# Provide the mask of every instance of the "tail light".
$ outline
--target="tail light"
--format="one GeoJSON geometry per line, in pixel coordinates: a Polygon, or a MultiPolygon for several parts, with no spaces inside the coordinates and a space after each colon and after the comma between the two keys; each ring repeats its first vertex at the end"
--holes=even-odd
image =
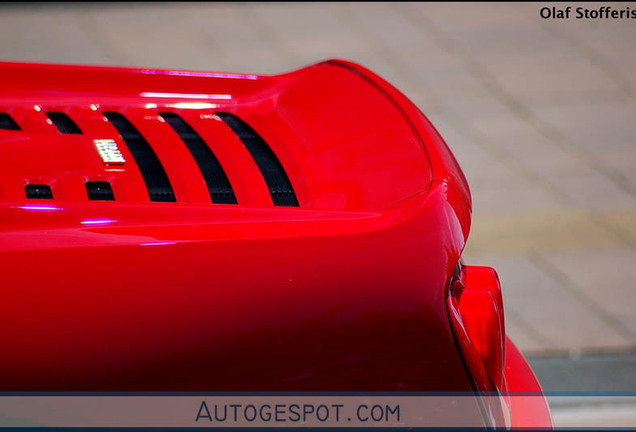
{"type": "Polygon", "coordinates": [[[502,390],[505,352],[505,334],[503,304],[500,283],[496,272],[493,268],[476,266],[463,266],[460,272],[451,281],[448,303],[452,327],[463,358],[469,373],[477,390],[487,392],[498,391],[502,390]]]}

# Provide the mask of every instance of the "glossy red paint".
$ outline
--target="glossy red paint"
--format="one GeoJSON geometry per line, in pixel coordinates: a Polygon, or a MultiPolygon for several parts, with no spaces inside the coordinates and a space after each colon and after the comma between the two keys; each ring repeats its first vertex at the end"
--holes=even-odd
{"type": "Polygon", "coordinates": [[[265,76],[140,69],[11,63],[0,63],[0,112],[9,114],[22,130],[0,130],[0,260],[2,267],[0,390],[191,390],[468,391],[473,388],[452,333],[446,305],[449,283],[468,236],[471,210],[470,193],[462,172],[442,138],[415,105],[380,77],[356,64],[335,59],[283,75],[265,76]],[[250,125],[269,145],[288,176],[300,206],[275,206],[259,168],[237,135],[218,117],[219,112],[232,113],[250,125]],[[158,113],[175,112],[199,134],[217,157],[231,184],[239,204],[212,204],[202,174],[179,136],[158,113]],[[147,140],[165,170],[177,200],[173,203],[151,202],[142,174],[122,137],[102,113],[111,111],[123,114],[147,140]],[[114,139],[126,161],[123,165],[104,164],[92,142],[97,139],[114,139]],[[103,180],[111,184],[116,201],[88,201],[84,183],[103,180]],[[61,134],[44,113],[52,111],[67,113],[84,133],[75,135],[61,134]],[[26,184],[49,184],[54,199],[26,199],[26,184]]]}
{"type": "Polygon", "coordinates": [[[494,268],[482,266],[462,266],[456,280],[451,281],[448,304],[452,328],[466,364],[477,388],[481,391],[495,391],[502,387],[503,372],[505,357],[505,324],[502,293],[498,276],[494,268]]]}
{"type": "Polygon", "coordinates": [[[515,429],[552,429],[553,425],[548,405],[539,383],[529,365],[513,342],[507,337],[506,342],[506,357],[504,373],[503,396],[510,413],[510,428],[515,429]]]}
{"type": "Polygon", "coordinates": [[[510,339],[506,336],[503,303],[500,282],[496,271],[491,267],[462,265],[456,269],[449,285],[448,307],[451,326],[465,365],[475,390],[482,395],[500,394],[504,397],[484,397],[482,401],[483,412],[490,425],[503,425],[516,429],[552,429],[553,426],[549,409],[541,388],[533,372],[521,353],[510,339]]]}

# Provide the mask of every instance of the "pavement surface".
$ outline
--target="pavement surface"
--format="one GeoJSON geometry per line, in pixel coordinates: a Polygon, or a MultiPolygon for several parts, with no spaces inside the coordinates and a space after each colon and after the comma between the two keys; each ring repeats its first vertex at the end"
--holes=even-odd
{"type": "Polygon", "coordinates": [[[636,427],[636,396],[591,396],[548,396],[547,400],[550,408],[554,426],[558,428],[573,428],[577,430],[593,428],[597,430],[603,430],[613,428],[620,428],[632,430],[636,427]]]}
{"type": "Polygon", "coordinates": [[[613,354],[609,355],[593,355],[576,358],[566,357],[545,357],[528,359],[535,374],[541,383],[544,391],[548,393],[559,393],[570,392],[579,394],[598,393],[631,393],[636,397],[636,375],[635,371],[636,359],[636,354],[619,355],[613,354]]]}
{"type": "MultiPolygon", "coordinates": [[[[255,3],[25,4],[0,4],[0,60],[115,65],[270,74],[288,71],[330,58],[342,58],[361,63],[393,83],[424,111],[447,141],[462,166],[471,186],[474,201],[473,226],[464,259],[466,263],[495,266],[503,283],[507,331],[542,375],[542,358],[555,357],[574,366],[579,356],[636,353],[636,38],[636,19],[541,19],[542,7],[567,7],[567,3],[255,3]]],[[[628,355],[623,366],[632,390],[636,390],[636,360],[628,355]]],[[[623,10],[634,3],[585,3],[584,8],[598,9],[601,5],[623,10]]],[[[601,362],[587,374],[613,366],[601,362]]]]}

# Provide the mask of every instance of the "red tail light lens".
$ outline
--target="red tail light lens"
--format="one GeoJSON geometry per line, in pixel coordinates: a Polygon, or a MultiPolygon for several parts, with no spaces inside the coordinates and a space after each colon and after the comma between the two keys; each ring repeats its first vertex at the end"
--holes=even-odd
{"type": "Polygon", "coordinates": [[[463,266],[461,276],[452,283],[449,298],[449,308],[452,324],[459,346],[472,378],[479,390],[490,391],[501,389],[502,385],[505,350],[505,335],[503,305],[501,290],[499,279],[495,270],[489,267],[471,266],[463,266]]]}

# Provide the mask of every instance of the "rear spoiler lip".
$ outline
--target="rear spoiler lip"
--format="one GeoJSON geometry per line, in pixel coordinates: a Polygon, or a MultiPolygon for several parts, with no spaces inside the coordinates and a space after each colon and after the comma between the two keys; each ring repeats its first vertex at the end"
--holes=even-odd
{"type": "Polygon", "coordinates": [[[402,115],[411,128],[414,134],[419,140],[429,162],[431,183],[438,181],[448,181],[449,185],[458,191],[468,208],[468,212],[472,212],[472,200],[468,183],[455,158],[441,136],[422,112],[404,95],[392,85],[378,75],[364,67],[351,61],[339,59],[332,59],[321,63],[336,65],[351,71],[367,81],[391,101],[402,115]]]}
{"type": "Polygon", "coordinates": [[[424,114],[404,95],[384,79],[364,67],[349,61],[336,59],[323,62],[339,66],[351,71],[366,80],[388,98],[400,112],[413,131],[414,135],[419,139],[421,146],[427,157],[431,180],[427,189],[403,198],[383,208],[387,209],[393,207],[418,195],[422,195],[422,199],[439,184],[445,185],[447,192],[447,200],[459,217],[465,246],[469,236],[471,224],[472,200],[468,183],[456,159],[439,133],[424,114]]]}

